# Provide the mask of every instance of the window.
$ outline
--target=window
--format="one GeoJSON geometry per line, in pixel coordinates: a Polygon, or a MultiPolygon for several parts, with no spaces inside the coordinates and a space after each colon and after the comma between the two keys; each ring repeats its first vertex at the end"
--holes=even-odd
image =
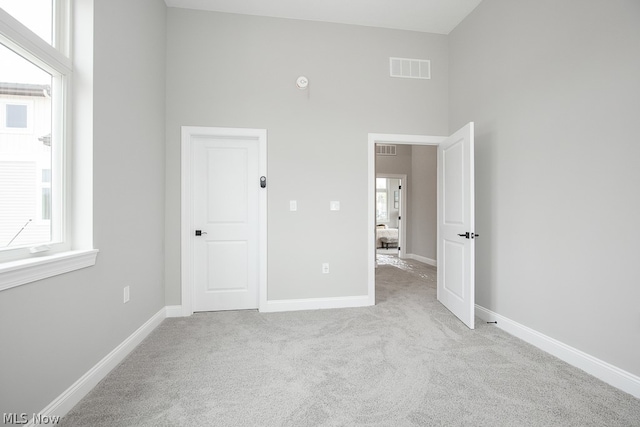
{"type": "Polygon", "coordinates": [[[42,169],[41,174],[42,178],[41,183],[41,206],[40,210],[41,214],[41,220],[44,221],[51,220],[51,209],[52,205],[51,202],[51,169],[42,169]]]}
{"type": "Polygon", "coordinates": [[[49,169],[43,169],[42,172],[42,182],[45,183],[51,183],[51,170],[49,169]]]}
{"type": "MultiPolygon", "coordinates": [[[[82,173],[75,173],[76,178],[91,174],[89,150],[71,150],[70,112],[72,63],[69,55],[70,23],[69,15],[71,0],[0,0],[0,204],[2,212],[0,216],[0,291],[19,285],[95,264],[97,250],[92,248],[92,240],[81,233],[71,233],[77,226],[71,219],[71,171],[82,165],[82,173]],[[77,151],[85,152],[79,158],[86,162],[76,161],[77,151]]],[[[80,215],[81,231],[91,230],[91,218],[80,215]]],[[[74,212],[79,208],[82,213],[91,212],[85,203],[74,204],[74,212]]],[[[85,200],[90,200],[91,192],[81,185],[85,200]]],[[[89,144],[91,139],[84,134],[89,144]]]]}
{"type": "Polygon", "coordinates": [[[50,45],[53,45],[53,34],[54,12],[55,8],[54,1],[50,0],[0,0],[0,8],[17,20],[29,30],[50,45]]]}
{"type": "Polygon", "coordinates": [[[0,0],[0,89],[0,105],[4,106],[4,126],[0,127],[0,167],[0,203],[3,207],[3,214],[0,218],[0,260],[19,259],[30,256],[33,247],[48,248],[53,251],[66,249],[65,223],[65,204],[63,199],[66,173],[62,159],[67,143],[64,139],[67,106],[65,92],[71,74],[70,59],[57,46],[52,36],[55,9],[53,1],[39,0],[27,2],[16,0],[0,0]],[[44,183],[45,173],[48,181],[44,183]]]}
{"type": "Polygon", "coordinates": [[[27,128],[27,105],[6,104],[6,111],[5,128],[27,128]]]}
{"type": "Polygon", "coordinates": [[[388,199],[387,178],[376,178],[376,222],[386,222],[389,220],[388,211],[388,199]]]}
{"type": "Polygon", "coordinates": [[[47,187],[44,187],[40,190],[42,191],[41,210],[41,216],[42,220],[51,220],[51,188],[47,187]]]}

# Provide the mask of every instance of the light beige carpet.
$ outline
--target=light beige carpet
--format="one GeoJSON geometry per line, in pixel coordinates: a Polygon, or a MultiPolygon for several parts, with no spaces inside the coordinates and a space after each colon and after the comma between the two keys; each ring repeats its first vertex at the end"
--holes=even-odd
{"type": "Polygon", "coordinates": [[[416,261],[406,262],[384,255],[376,274],[377,305],[366,308],[263,314],[253,311],[205,313],[186,318],[166,319],[142,344],[63,419],[64,426],[476,426],[640,426],[640,401],[479,320],[477,330],[471,331],[436,301],[435,270],[416,261]]]}

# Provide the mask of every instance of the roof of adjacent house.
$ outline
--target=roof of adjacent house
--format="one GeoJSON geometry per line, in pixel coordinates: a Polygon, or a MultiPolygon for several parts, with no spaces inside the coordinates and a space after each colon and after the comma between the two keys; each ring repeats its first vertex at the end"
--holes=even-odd
{"type": "Polygon", "coordinates": [[[0,95],[27,96],[32,96],[51,97],[51,86],[49,85],[30,84],[20,83],[12,83],[0,82],[0,95]]]}

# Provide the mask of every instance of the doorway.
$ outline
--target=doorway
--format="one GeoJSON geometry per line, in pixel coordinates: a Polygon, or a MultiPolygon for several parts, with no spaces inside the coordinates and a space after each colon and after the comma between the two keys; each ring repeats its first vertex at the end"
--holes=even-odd
{"type": "Polygon", "coordinates": [[[376,144],[415,145],[437,145],[437,299],[472,330],[474,328],[475,294],[475,235],[474,202],[474,125],[472,121],[450,136],[446,137],[388,134],[368,134],[368,198],[369,202],[368,241],[368,292],[370,304],[375,305],[375,278],[376,256],[375,245],[376,205],[375,201],[376,161],[376,144]]]}
{"type": "MultiPolygon", "coordinates": [[[[376,144],[388,144],[409,146],[412,145],[436,146],[445,140],[445,137],[416,135],[386,134],[376,134],[370,133],[368,136],[368,180],[369,184],[368,189],[369,198],[368,243],[368,292],[371,304],[375,304],[375,283],[376,251],[375,247],[376,237],[375,230],[376,218],[375,194],[376,182],[376,144]]],[[[404,246],[406,251],[406,237],[404,246]]],[[[406,253],[401,255],[406,257],[406,253]]]]}

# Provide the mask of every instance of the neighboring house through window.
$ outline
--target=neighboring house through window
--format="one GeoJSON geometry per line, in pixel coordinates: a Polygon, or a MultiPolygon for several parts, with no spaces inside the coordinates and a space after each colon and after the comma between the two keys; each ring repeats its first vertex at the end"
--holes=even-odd
{"type": "Polygon", "coordinates": [[[72,70],[51,59],[67,53],[58,49],[58,40],[54,40],[53,30],[59,9],[52,0],[19,1],[13,0],[0,0],[1,15],[0,40],[0,111],[3,120],[0,124],[0,202],[3,212],[0,222],[0,259],[18,259],[29,256],[31,247],[45,245],[52,248],[65,246],[66,237],[63,233],[64,203],[56,203],[57,211],[53,210],[52,195],[64,186],[65,174],[61,154],[66,142],[63,138],[66,105],[60,100],[72,70]],[[39,138],[51,134],[48,146],[39,138]]]}
{"type": "Polygon", "coordinates": [[[77,69],[73,70],[70,54],[71,28],[79,29],[76,40],[93,37],[92,11],[83,0],[0,0],[0,291],[95,264],[97,250],[93,248],[92,209],[92,152],[93,136],[91,124],[93,116],[92,83],[71,90],[71,75],[92,82],[91,69],[93,58],[92,43],[75,43],[77,69]],[[75,121],[69,118],[72,98],[77,107],[75,121]],[[71,148],[71,135],[82,144],[71,148]],[[74,28],[71,16],[78,18],[74,28]]]}

